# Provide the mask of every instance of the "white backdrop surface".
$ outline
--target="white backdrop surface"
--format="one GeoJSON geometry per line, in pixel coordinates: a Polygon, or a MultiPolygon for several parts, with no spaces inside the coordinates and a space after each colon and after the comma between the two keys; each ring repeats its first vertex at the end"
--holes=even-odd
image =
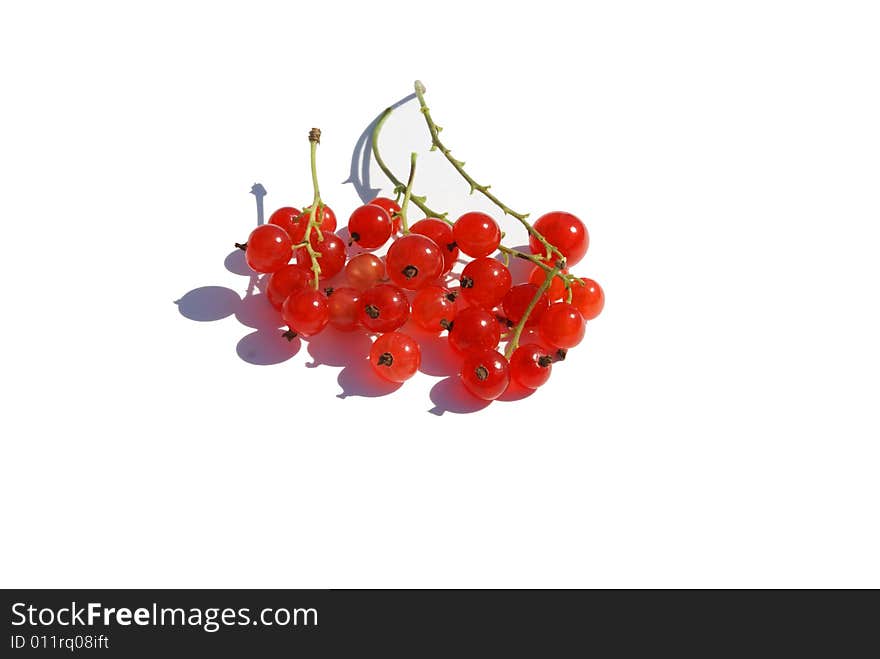
{"type": "MultiPolygon", "coordinates": [[[[880,160],[879,10],[869,2],[349,3],[17,3],[0,8],[0,174],[5,296],[2,349],[3,437],[0,441],[0,585],[8,587],[401,587],[880,586],[878,514],[878,240],[880,160]],[[281,343],[230,251],[257,222],[251,184],[266,186],[265,210],[310,202],[307,129],[323,128],[319,165],[323,196],[344,223],[359,198],[348,178],[358,137],[384,107],[410,94],[414,78],[425,81],[429,105],[455,154],[512,207],[533,213],[567,209],[586,220],[592,247],[576,271],[605,285],[607,308],[546,386],[528,398],[479,406],[461,396],[438,353],[423,373],[393,393],[370,386],[354,357],[368,349],[359,339],[281,343]]],[[[435,206],[455,212],[491,206],[473,197],[430,144],[419,114],[411,101],[391,116],[383,143],[389,163],[403,176],[410,150],[421,152],[417,185],[435,206]]],[[[374,163],[369,178],[374,188],[390,189],[374,163]]],[[[524,237],[506,220],[513,245],[524,237]]]]}

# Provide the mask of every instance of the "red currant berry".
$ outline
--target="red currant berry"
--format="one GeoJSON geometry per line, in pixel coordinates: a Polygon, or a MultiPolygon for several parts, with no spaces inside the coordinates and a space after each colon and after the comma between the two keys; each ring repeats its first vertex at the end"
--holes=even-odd
{"type": "Polygon", "coordinates": [[[349,283],[354,287],[360,290],[365,290],[380,283],[385,277],[385,265],[381,258],[369,253],[362,253],[351,258],[345,266],[346,277],[349,283]]]}
{"type": "Polygon", "coordinates": [[[285,230],[290,235],[293,240],[298,230],[299,225],[297,221],[301,214],[299,209],[292,207],[282,207],[273,212],[270,217],[268,223],[279,226],[285,230]]]}
{"type": "Polygon", "coordinates": [[[248,264],[255,272],[268,273],[275,272],[289,263],[292,255],[292,242],[287,232],[277,225],[267,224],[258,227],[252,231],[248,239],[245,252],[245,257],[248,264]]]}
{"type": "Polygon", "coordinates": [[[282,317],[292,331],[304,336],[309,336],[319,333],[327,325],[329,318],[328,300],[323,293],[310,288],[306,288],[298,291],[289,296],[282,307],[282,317]]]}
{"type": "Polygon", "coordinates": [[[455,318],[457,310],[456,300],[458,295],[441,286],[429,286],[419,290],[414,297],[412,304],[412,316],[415,322],[425,330],[438,333],[451,327],[455,318]]]}
{"type": "MultiPolygon", "coordinates": [[[[565,294],[565,286],[563,280],[559,277],[554,277],[547,292],[548,298],[551,303],[561,299],[565,294]]],[[[529,278],[529,283],[539,286],[543,285],[548,272],[539,266],[535,266],[531,272],[529,278]]],[[[567,269],[563,269],[560,274],[567,274],[567,269]]]]}
{"type": "Polygon", "coordinates": [[[420,367],[421,357],[419,345],[411,336],[398,332],[392,332],[381,335],[373,344],[370,351],[370,361],[374,371],[382,377],[392,382],[401,383],[412,377],[420,367]]]}
{"type": "MultiPolygon", "coordinates": [[[[504,297],[502,303],[502,308],[507,319],[515,324],[521,320],[528,306],[538,293],[539,287],[530,283],[513,286],[504,297]]],[[[525,326],[529,327],[537,324],[549,305],[549,299],[545,291],[538,299],[527,319],[525,326]]]]}
{"type": "Polygon", "coordinates": [[[518,347],[514,352],[509,362],[511,379],[526,388],[535,389],[547,382],[551,374],[553,360],[539,344],[527,344],[518,347]]]}
{"type": "Polygon", "coordinates": [[[394,200],[383,197],[378,197],[368,203],[371,205],[378,206],[385,209],[392,221],[394,234],[400,230],[400,218],[398,214],[401,210],[401,208],[394,200]]]}
{"type": "Polygon", "coordinates": [[[333,289],[327,289],[328,300],[329,322],[338,329],[345,331],[351,331],[359,326],[359,303],[360,291],[350,287],[340,287],[333,289]]]}
{"type": "Polygon", "coordinates": [[[308,286],[312,279],[309,272],[297,265],[293,264],[289,264],[274,272],[269,278],[266,291],[268,299],[272,306],[276,309],[280,310],[284,302],[292,293],[308,286]]]}
{"type": "MultiPolygon", "coordinates": [[[[347,256],[347,249],[343,240],[333,233],[326,230],[322,232],[323,240],[319,240],[317,232],[313,231],[310,236],[310,243],[313,249],[322,254],[318,260],[321,269],[320,278],[325,279],[333,277],[343,269],[347,256]]],[[[309,271],[312,267],[309,252],[302,246],[296,252],[297,264],[309,271]]]]}
{"type": "MultiPolygon", "coordinates": [[[[537,219],[533,226],[547,241],[558,249],[566,257],[567,265],[572,266],[583,258],[589,246],[589,237],[586,227],[580,219],[568,212],[555,211],[546,214],[537,219]]],[[[529,246],[533,254],[545,254],[545,248],[534,236],[530,236],[529,246]]]]}
{"type": "Polygon", "coordinates": [[[364,292],[360,297],[358,308],[358,318],[362,325],[371,331],[384,333],[394,331],[403,325],[410,316],[410,305],[405,292],[396,286],[385,284],[380,284],[364,292]]]}
{"type": "Polygon", "coordinates": [[[460,353],[468,353],[476,350],[495,349],[500,341],[501,328],[495,316],[488,311],[479,307],[468,307],[458,312],[450,330],[448,337],[449,344],[460,353]]]}
{"type": "Polygon", "coordinates": [[[472,353],[465,358],[460,375],[463,385],[476,397],[486,400],[494,400],[504,393],[510,383],[510,371],[508,363],[504,356],[494,350],[489,349],[472,353]]]}
{"type": "Polygon", "coordinates": [[[350,217],[348,224],[349,233],[352,241],[364,249],[375,249],[385,244],[392,235],[392,222],[388,212],[379,206],[370,204],[357,208],[350,217]]]}
{"type": "MultiPolygon", "coordinates": [[[[298,209],[291,207],[283,207],[274,212],[270,217],[269,223],[280,226],[286,230],[290,236],[293,243],[301,243],[304,239],[305,233],[310,217],[310,212],[302,213],[298,209]]],[[[321,229],[327,231],[335,231],[337,225],[335,215],[329,207],[323,205],[323,215],[320,222],[321,229]]]]}
{"type": "Polygon", "coordinates": [[[424,235],[434,241],[440,248],[443,258],[443,266],[442,273],[450,272],[459,256],[459,249],[455,242],[452,229],[446,222],[435,218],[427,218],[417,222],[410,227],[410,232],[416,234],[424,235]]]}
{"type": "Polygon", "coordinates": [[[471,304],[477,305],[490,309],[498,305],[511,288],[512,278],[509,270],[498,260],[487,257],[482,257],[474,260],[467,264],[461,273],[460,280],[463,297],[471,304]]]}
{"type": "Polygon", "coordinates": [[[550,345],[558,348],[569,349],[579,344],[585,334],[585,322],[579,311],[571,304],[564,302],[557,302],[549,306],[540,321],[539,330],[541,338],[550,345]]]}
{"type": "Polygon", "coordinates": [[[476,258],[488,256],[498,248],[501,238],[501,232],[499,227],[492,217],[482,212],[468,212],[461,216],[455,223],[453,229],[454,240],[463,253],[476,258]]]}
{"type": "Polygon", "coordinates": [[[416,290],[435,281],[441,274],[443,266],[443,258],[440,249],[434,241],[420,234],[408,234],[398,239],[391,244],[386,255],[386,266],[388,275],[394,284],[409,290],[416,290]]]}
{"type": "Polygon", "coordinates": [[[605,298],[603,288],[595,281],[588,278],[583,278],[584,286],[576,281],[572,281],[572,298],[571,302],[580,312],[585,320],[591,320],[597,317],[601,312],[604,307],[605,298]]]}

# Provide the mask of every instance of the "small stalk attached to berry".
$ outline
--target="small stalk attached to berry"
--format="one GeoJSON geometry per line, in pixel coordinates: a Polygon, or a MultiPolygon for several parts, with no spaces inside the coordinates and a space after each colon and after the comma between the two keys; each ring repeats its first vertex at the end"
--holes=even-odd
{"type": "Polygon", "coordinates": [[[416,168],[417,153],[412,151],[410,161],[410,170],[408,180],[405,188],[403,200],[400,211],[398,214],[401,222],[401,230],[404,235],[410,233],[407,217],[407,212],[409,203],[412,197],[412,188],[414,180],[416,168]]]}
{"type": "Polygon", "coordinates": [[[539,301],[549,288],[553,280],[565,267],[565,259],[563,258],[548,272],[543,282],[528,305],[519,321],[514,327],[505,352],[505,356],[508,360],[519,345],[519,340],[528,320],[539,301]]]}
{"type": "Polygon", "coordinates": [[[309,133],[311,175],[312,179],[314,196],[311,206],[303,210],[303,214],[307,213],[309,217],[304,236],[303,242],[295,245],[293,249],[304,248],[309,255],[313,277],[312,287],[318,291],[320,281],[321,269],[319,261],[322,254],[311,245],[311,235],[313,230],[317,231],[316,238],[318,242],[323,241],[323,237],[318,219],[319,213],[323,220],[323,204],[321,199],[317,175],[316,158],[317,147],[320,143],[321,130],[313,127],[309,133]]]}

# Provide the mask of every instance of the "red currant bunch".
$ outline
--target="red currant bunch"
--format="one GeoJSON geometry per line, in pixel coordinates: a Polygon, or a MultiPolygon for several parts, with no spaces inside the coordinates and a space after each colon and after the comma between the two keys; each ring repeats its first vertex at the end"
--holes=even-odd
{"type": "Polygon", "coordinates": [[[585,258],[590,242],[586,226],[576,215],[561,211],[545,212],[532,225],[523,214],[515,213],[464,172],[464,164],[451,158],[424,101],[424,86],[416,82],[416,93],[435,148],[441,152],[467,180],[473,192],[479,191],[503,211],[494,215],[473,209],[453,221],[427,206],[427,198],[413,193],[416,154],[412,155],[409,179],[405,186],[379,158],[377,139],[386,114],[373,133],[375,158],[394,185],[395,197],[377,197],[352,211],[347,224],[348,242],[336,234],[336,216],[320,196],[314,160],[321,133],[315,128],[309,133],[314,195],[312,203],[301,208],[286,205],[272,212],[268,223],[253,230],[243,248],[248,265],[258,274],[265,274],[265,297],[288,328],[282,337],[311,337],[327,330],[368,334],[371,347],[363,356],[379,379],[398,384],[411,378],[421,369],[423,337],[448,343],[462,387],[478,400],[489,401],[503,397],[511,386],[532,391],[549,381],[553,367],[584,339],[587,324],[602,312],[605,302],[604,289],[592,278],[580,278],[568,270],[585,258]],[[507,246],[499,220],[506,215],[516,219],[529,238],[527,252],[507,246]],[[408,215],[415,205],[425,217],[409,224],[408,215]],[[517,260],[525,269],[509,267],[517,260]]]}

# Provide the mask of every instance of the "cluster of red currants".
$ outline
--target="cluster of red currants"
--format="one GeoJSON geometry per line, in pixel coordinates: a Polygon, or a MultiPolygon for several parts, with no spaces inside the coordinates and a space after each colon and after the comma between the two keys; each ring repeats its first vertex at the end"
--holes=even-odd
{"type": "Polygon", "coordinates": [[[590,243],[587,229],[577,217],[567,212],[549,212],[530,226],[530,254],[501,246],[502,232],[495,220],[485,212],[467,212],[454,222],[430,217],[406,226],[406,212],[392,199],[380,197],[354,210],[348,221],[349,244],[336,234],[337,222],[334,212],[320,201],[304,211],[289,207],[277,209],[266,224],[254,229],[245,246],[247,264],[258,273],[268,273],[267,297],[289,327],[286,337],[317,335],[329,324],[343,331],[362,330],[377,336],[368,355],[375,373],[388,380],[401,383],[414,375],[421,363],[419,342],[400,330],[409,319],[427,332],[448,334],[448,342],[461,357],[460,377],[467,390],[481,399],[494,400],[504,393],[511,381],[533,389],[548,381],[553,365],[584,338],[585,323],[599,315],[604,305],[604,291],[595,281],[571,276],[567,269],[582,259],[590,243]],[[514,282],[509,267],[492,255],[499,251],[504,259],[521,258],[534,264],[527,281],[514,282]],[[347,286],[322,289],[320,282],[344,272],[347,286]],[[462,254],[471,257],[459,274],[451,272],[462,254]],[[372,253],[392,241],[383,257],[372,253]],[[358,245],[357,254],[349,257],[351,245],[358,245]],[[506,354],[498,350],[501,342],[507,341],[506,354]]]}

